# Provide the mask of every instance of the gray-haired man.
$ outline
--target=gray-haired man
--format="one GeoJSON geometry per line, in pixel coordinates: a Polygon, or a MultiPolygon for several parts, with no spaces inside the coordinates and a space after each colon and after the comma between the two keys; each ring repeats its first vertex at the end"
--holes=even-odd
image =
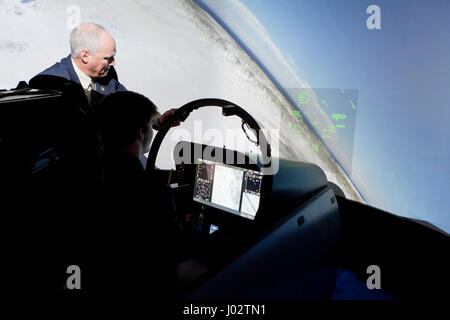
{"type": "Polygon", "coordinates": [[[30,80],[31,87],[39,87],[46,86],[46,81],[50,76],[64,79],[79,84],[84,90],[91,106],[96,105],[91,97],[95,97],[96,102],[102,97],[116,91],[127,90],[123,85],[119,83],[117,75],[114,69],[115,62],[114,57],[116,53],[115,42],[111,35],[102,27],[96,24],[90,23],[85,23],[72,30],[70,37],[71,54],[64,58],[59,62],[48,68],[30,80]]]}
{"type": "MultiPolygon", "coordinates": [[[[118,80],[117,72],[114,70],[116,49],[114,38],[101,26],[93,23],[84,23],[72,30],[70,37],[71,54],[64,58],[59,62],[43,71],[30,80],[30,86],[35,88],[56,89],[60,89],[64,81],[67,80],[79,84],[85,91],[87,100],[90,106],[95,109],[102,97],[114,92],[128,90],[118,80]],[[54,80],[55,78],[64,80],[63,82],[54,80]]],[[[155,121],[153,128],[158,130],[167,118],[175,112],[175,108],[167,111],[155,121]]]]}

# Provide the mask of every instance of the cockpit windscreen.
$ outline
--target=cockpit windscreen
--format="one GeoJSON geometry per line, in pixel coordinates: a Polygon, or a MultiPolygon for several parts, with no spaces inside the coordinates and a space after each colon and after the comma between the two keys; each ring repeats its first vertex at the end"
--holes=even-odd
{"type": "Polygon", "coordinates": [[[198,202],[253,220],[259,208],[261,189],[261,184],[263,176],[260,172],[255,171],[214,162],[202,159],[199,159],[197,164],[193,199],[198,202]]]}

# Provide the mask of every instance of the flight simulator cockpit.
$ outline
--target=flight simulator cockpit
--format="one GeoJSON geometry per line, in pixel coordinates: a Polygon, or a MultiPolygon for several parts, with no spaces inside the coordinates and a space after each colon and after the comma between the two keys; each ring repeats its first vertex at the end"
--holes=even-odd
{"type": "MultiPolygon", "coordinates": [[[[206,300],[277,300],[330,299],[336,286],[339,267],[364,271],[372,263],[383,264],[386,285],[405,295],[417,294],[434,285],[421,281],[416,290],[408,285],[409,273],[403,274],[405,268],[397,267],[407,262],[438,277],[447,270],[447,264],[432,250],[425,250],[420,255],[415,248],[446,248],[449,238],[416,224],[364,205],[349,201],[338,187],[328,182],[325,173],[316,164],[273,157],[270,144],[255,119],[242,108],[229,101],[218,99],[200,99],[188,103],[177,110],[170,121],[157,132],[152,144],[145,170],[167,184],[173,192],[178,215],[184,219],[192,214],[197,215],[198,248],[174,266],[170,290],[179,298],[187,301],[206,300]],[[192,112],[202,108],[219,108],[222,117],[240,117],[245,136],[261,151],[257,156],[228,148],[179,139],[170,151],[175,170],[156,170],[156,161],[164,140],[173,122],[186,120],[192,112]],[[417,245],[404,246],[398,239],[399,234],[417,245]]],[[[53,274],[51,259],[60,258],[63,264],[74,259],[73,251],[49,250],[63,239],[73,240],[73,248],[78,248],[77,231],[92,225],[92,217],[83,213],[101,213],[101,205],[93,208],[85,196],[102,184],[101,146],[93,123],[86,113],[77,109],[77,101],[69,92],[47,91],[25,88],[0,92],[0,148],[2,153],[0,170],[5,202],[12,202],[7,215],[14,221],[8,224],[14,232],[14,239],[21,239],[20,250],[22,259],[45,261],[48,254],[50,267],[42,270],[53,274]],[[30,147],[24,149],[22,141],[29,141],[30,147]]],[[[90,263],[90,256],[82,249],[75,258],[90,263]]],[[[16,259],[15,273],[29,265],[16,259]]],[[[20,277],[12,278],[17,286],[20,277]]],[[[103,251],[96,249],[94,257],[103,251]]],[[[107,247],[108,239],[101,239],[107,247]]]]}
{"type": "MultiPolygon", "coordinates": [[[[217,99],[199,99],[191,102],[179,108],[167,125],[159,130],[153,141],[145,170],[164,181],[172,188],[178,215],[183,218],[193,213],[199,215],[198,237],[199,247],[175,267],[173,272],[175,296],[185,299],[203,299],[299,297],[298,286],[302,287],[300,297],[325,298],[333,285],[337,268],[332,260],[339,234],[339,221],[337,203],[323,171],[314,164],[272,158],[271,147],[257,122],[242,108],[228,101],[217,99]],[[170,123],[178,120],[185,121],[192,112],[201,108],[220,108],[223,117],[238,117],[247,138],[261,150],[257,157],[227,148],[181,140],[177,142],[172,151],[175,170],[155,170],[155,163],[164,138],[171,128],[170,123]],[[292,274],[301,275],[293,281],[292,274]],[[315,265],[321,265],[316,269],[311,269],[315,265]]],[[[102,183],[101,161],[97,161],[101,150],[92,118],[77,106],[76,92],[68,89],[64,92],[25,88],[1,93],[0,100],[2,128],[1,136],[2,162],[1,173],[4,183],[14,182],[19,188],[9,188],[16,210],[20,212],[23,205],[28,217],[19,234],[23,234],[22,239],[29,239],[23,245],[42,257],[45,252],[31,247],[53,248],[61,236],[73,242],[73,249],[78,247],[77,233],[68,230],[80,230],[92,224],[92,219],[82,214],[101,209],[90,204],[87,195],[97,193],[102,183]],[[20,141],[32,141],[32,148],[22,148],[20,141]],[[32,214],[36,209],[46,212],[45,216],[32,214]],[[44,238],[41,230],[50,230],[44,238]],[[59,220],[64,226],[57,226],[59,220]],[[33,117],[22,117],[29,114],[33,117]],[[74,220],[69,217],[80,217],[74,220]]],[[[77,254],[87,260],[86,252],[82,250],[77,254]]],[[[49,259],[57,259],[49,248],[49,259]]],[[[67,261],[71,260],[71,250],[67,250],[67,261]]]]}
{"type": "MultiPolygon", "coordinates": [[[[274,158],[271,154],[271,147],[256,121],[244,110],[228,101],[217,99],[203,99],[194,101],[178,109],[171,121],[184,120],[195,110],[207,107],[222,108],[222,117],[236,116],[242,118],[242,127],[246,136],[262,150],[258,157],[227,148],[186,141],[179,141],[173,149],[173,157],[176,168],[169,173],[169,183],[173,189],[177,204],[177,210],[182,211],[187,207],[192,211],[201,212],[204,233],[199,250],[175,268],[176,289],[182,297],[189,299],[205,299],[299,297],[298,286],[308,287],[317,280],[321,286],[314,286],[315,290],[305,289],[299,293],[307,297],[325,297],[333,283],[336,271],[332,261],[335,257],[332,253],[336,250],[335,241],[339,236],[339,220],[336,200],[323,171],[313,164],[274,158]],[[311,265],[321,265],[320,273],[311,274],[311,265]],[[294,282],[289,274],[303,272],[303,276],[294,282]],[[276,289],[275,278],[287,285],[276,289]],[[255,132],[255,140],[250,139],[248,130],[255,132]],[[251,265],[259,265],[256,270],[251,265]],[[304,254],[308,259],[301,258],[304,254]]],[[[159,149],[166,135],[171,129],[169,124],[157,132],[149,154],[146,171],[153,170],[159,149]]]]}

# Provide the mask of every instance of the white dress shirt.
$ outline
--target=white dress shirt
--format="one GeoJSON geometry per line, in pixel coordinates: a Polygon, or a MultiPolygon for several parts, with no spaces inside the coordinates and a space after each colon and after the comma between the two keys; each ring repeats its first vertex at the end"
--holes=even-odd
{"type": "Polygon", "coordinates": [[[93,79],[82,71],[79,68],[71,56],[71,59],[74,70],[78,77],[87,97],[89,105],[91,105],[91,97],[90,92],[91,90],[95,90],[95,84],[93,79]]]}
{"type": "Polygon", "coordinates": [[[93,80],[92,78],[87,75],[82,71],[79,68],[73,59],[74,58],[71,58],[72,64],[76,74],[77,74],[78,77],[84,90],[91,90],[90,85],[93,80]]]}

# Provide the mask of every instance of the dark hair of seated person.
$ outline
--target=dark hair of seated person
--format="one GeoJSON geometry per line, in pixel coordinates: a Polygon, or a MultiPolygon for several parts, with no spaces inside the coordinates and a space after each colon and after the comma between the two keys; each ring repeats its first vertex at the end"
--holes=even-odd
{"type": "Polygon", "coordinates": [[[102,99],[96,111],[96,118],[104,146],[104,179],[107,186],[115,186],[127,192],[131,192],[136,188],[141,188],[142,180],[147,180],[145,172],[139,158],[143,152],[142,150],[137,150],[136,145],[140,133],[146,138],[151,140],[152,132],[150,121],[157,112],[157,107],[146,97],[138,93],[130,91],[118,91],[107,96],[102,99]]]}
{"type": "Polygon", "coordinates": [[[129,145],[138,137],[138,130],[141,128],[146,129],[148,123],[153,115],[157,113],[157,107],[146,97],[138,93],[130,91],[118,91],[107,96],[102,99],[96,111],[99,122],[99,127],[105,144],[105,148],[115,152],[124,150],[129,145]]]}

